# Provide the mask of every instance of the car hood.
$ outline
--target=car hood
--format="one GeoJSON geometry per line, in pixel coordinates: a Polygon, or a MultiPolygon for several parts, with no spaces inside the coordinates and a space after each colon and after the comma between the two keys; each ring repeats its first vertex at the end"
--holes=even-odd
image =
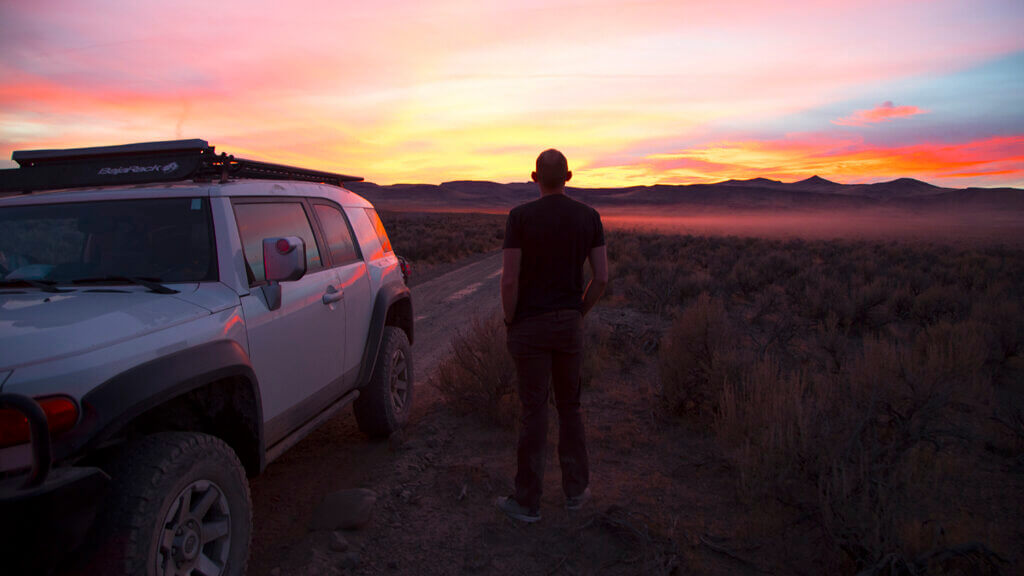
{"type": "MultiPolygon", "coordinates": [[[[64,293],[47,293],[35,290],[13,293],[0,293],[0,372],[18,367],[67,357],[135,338],[210,314],[208,309],[186,301],[177,295],[156,294],[139,287],[117,287],[117,291],[92,291],[79,289],[64,293]]],[[[186,288],[190,292],[196,290],[194,284],[186,288]]]]}

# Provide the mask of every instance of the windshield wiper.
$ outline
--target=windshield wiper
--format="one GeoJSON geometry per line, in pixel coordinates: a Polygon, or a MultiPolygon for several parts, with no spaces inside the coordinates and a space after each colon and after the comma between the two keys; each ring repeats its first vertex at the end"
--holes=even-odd
{"type": "Polygon", "coordinates": [[[53,293],[60,293],[73,292],[73,290],[63,289],[56,287],[54,281],[47,281],[23,278],[17,278],[19,279],[4,280],[0,282],[0,286],[27,285],[38,289],[44,292],[53,293]]]}
{"type": "Polygon", "coordinates": [[[132,277],[127,276],[107,275],[109,276],[82,278],[70,280],[72,284],[103,283],[130,283],[139,285],[145,287],[153,292],[161,294],[172,294],[180,292],[160,283],[158,279],[154,278],[132,277]]]}

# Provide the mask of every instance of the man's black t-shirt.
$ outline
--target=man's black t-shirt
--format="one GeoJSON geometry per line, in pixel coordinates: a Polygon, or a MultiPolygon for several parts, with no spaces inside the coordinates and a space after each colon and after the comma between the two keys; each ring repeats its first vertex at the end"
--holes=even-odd
{"type": "Polygon", "coordinates": [[[581,310],[584,289],[583,280],[583,266],[592,249],[605,244],[602,222],[596,210],[563,194],[551,194],[519,206],[510,211],[507,221],[503,249],[522,249],[522,260],[518,288],[518,299],[514,321],[551,311],[563,309],[581,310]]]}

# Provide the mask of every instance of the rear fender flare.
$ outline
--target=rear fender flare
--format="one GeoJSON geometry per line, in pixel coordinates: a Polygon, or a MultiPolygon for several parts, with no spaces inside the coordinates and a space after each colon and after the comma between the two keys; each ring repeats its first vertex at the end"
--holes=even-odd
{"type": "MultiPolygon", "coordinates": [[[[362,388],[368,383],[372,374],[380,346],[389,310],[394,304],[402,300],[408,300],[411,310],[411,293],[408,287],[403,284],[388,284],[382,286],[376,297],[368,335],[362,358],[357,387],[362,388]]],[[[413,339],[413,331],[411,320],[409,326],[405,328],[411,345],[413,339]]]]}

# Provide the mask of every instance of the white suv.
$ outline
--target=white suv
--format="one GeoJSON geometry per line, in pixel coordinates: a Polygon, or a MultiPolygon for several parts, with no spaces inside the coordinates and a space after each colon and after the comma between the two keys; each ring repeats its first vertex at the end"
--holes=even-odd
{"type": "Polygon", "coordinates": [[[351,402],[360,428],[370,436],[385,437],[403,425],[411,407],[413,318],[410,292],[379,217],[370,203],[340,186],[357,178],[217,155],[204,140],[189,140],[82,149],[14,152],[20,168],[0,171],[0,450],[0,554],[11,573],[86,570],[107,574],[244,574],[252,525],[247,478],[351,402]]]}

